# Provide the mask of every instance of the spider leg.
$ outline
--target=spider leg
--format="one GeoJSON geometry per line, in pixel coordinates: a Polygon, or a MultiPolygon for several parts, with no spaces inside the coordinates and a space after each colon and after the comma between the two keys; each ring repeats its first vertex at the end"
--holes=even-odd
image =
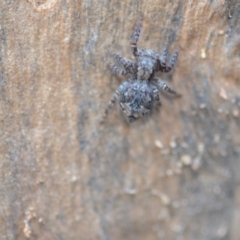
{"type": "Polygon", "coordinates": [[[166,48],[165,47],[160,57],[159,58],[158,62],[159,62],[158,66],[157,71],[166,72],[170,72],[172,69],[176,61],[178,56],[179,48],[177,50],[172,56],[168,65],[166,64],[168,55],[168,52],[166,48]]]}
{"type": "Polygon", "coordinates": [[[129,60],[124,58],[118,54],[112,54],[123,66],[128,73],[133,73],[133,65],[134,65],[132,61],[129,60]]]}
{"type": "Polygon", "coordinates": [[[126,81],[122,83],[115,92],[108,103],[108,104],[105,109],[105,113],[103,117],[101,122],[103,123],[105,120],[109,112],[112,108],[116,102],[116,101],[120,101],[120,103],[123,99],[122,98],[122,94],[127,90],[129,86],[129,82],[127,81],[126,81]]]}
{"type": "Polygon", "coordinates": [[[172,56],[169,63],[165,69],[165,72],[168,72],[172,70],[173,66],[174,66],[178,56],[179,48],[172,56]]]}
{"type": "Polygon", "coordinates": [[[157,83],[158,86],[164,91],[171,94],[176,96],[177,97],[181,97],[181,94],[178,93],[172,89],[164,82],[157,78],[154,78],[154,79],[157,83]]]}
{"type": "Polygon", "coordinates": [[[134,33],[133,40],[131,43],[131,45],[132,51],[134,56],[136,57],[138,56],[138,52],[137,45],[140,35],[142,27],[143,17],[142,13],[139,17],[138,21],[135,27],[134,33]]]}
{"type": "Polygon", "coordinates": [[[153,97],[158,107],[161,107],[161,104],[159,92],[156,86],[153,86],[153,97]]]}
{"type": "Polygon", "coordinates": [[[115,103],[119,98],[119,93],[117,90],[113,95],[108,103],[108,105],[106,106],[104,115],[101,122],[105,122],[104,121],[106,118],[110,110],[111,110],[115,103]]]}
{"type": "Polygon", "coordinates": [[[121,69],[117,66],[114,64],[107,62],[107,64],[113,72],[114,72],[121,75],[126,75],[128,72],[125,70],[121,69]]]}
{"type": "Polygon", "coordinates": [[[159,58],[158,67],[157,71],[160,71],[158,70],[163,71],[166,67],[166,65],[168,53],[167,48],[165,47],[162,52],[159,58]]]}

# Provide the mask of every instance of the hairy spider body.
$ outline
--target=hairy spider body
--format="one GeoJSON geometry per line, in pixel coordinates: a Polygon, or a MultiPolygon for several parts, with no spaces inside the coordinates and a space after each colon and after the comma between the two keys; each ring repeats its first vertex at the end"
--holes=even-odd
{"type": "Polygon", "coordinates": [[[149,113],[152,107],[154,101],[153,92],[153,86],[149,83],[145,81],[140,80],[132,79],[128,81],[121,84],[117,91],[119,94],[119,101],[122,112],[125,119],[129,122],[131,122],[144,116],[149,113]]]}
{"type": "Polygon", "coordinates": [[[158,88],[176,96],[181,96],[169,87],[165,83],[155,76],[156,72],[160,71],[163,72],[169,72],[173,67],[177,59],[178,51],[173,54],[168,64],[167,63],[167,59],[168,53],[166,47],[163,51],[161,55],[150,49],[138,49],[137,44],[141,31],[143,18],[141,15],[135,27],[133,40],[131,44],[133,55],[136,61],[131,61],[124,58],[117,54],[113,54],[114,58],[123,66],[123,70],[114,64],[108,63],[109,67],[115,72],[122,75],[130,74],[131,76],[128,80],[122,83],[112,97],[105,111],[105,117],[116,101],[118,100],[124,117],[127,122],[131,122],[144,116],[150,112],[155,103],[160,107],[161,105],[158,88]]]}
{"type": "Polygon", "coordinates": [[[140,79],[148,79],[152,76],[151,75],[155,70],[157,66],[158,55],[152,50],[150,49],[140,49],[142,50],[138,50],[138,55],[136,58],[138,68],[137,71],[137,78],[140,79]]]}

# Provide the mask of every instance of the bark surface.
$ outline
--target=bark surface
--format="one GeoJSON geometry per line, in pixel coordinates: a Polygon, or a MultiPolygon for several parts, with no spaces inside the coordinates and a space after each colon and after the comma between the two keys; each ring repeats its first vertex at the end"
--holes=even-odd
{"type": "Polygon", "coordinates": [[[60,0],[0,0],[0,130],[0,225],[1,239],[38,239],[42,240],[65,239],[96,240],[174,239],[195,240],[240,239],[240,79],[240,2],[236,0],[171,1],[167,0],[138,1],[126,0],[60,0]],[[161,94],[162,106],[160,111],[155,110],[148,118],[129,125],[124,122],[117,103],[104,125],[100,123],[106,104],[125,77],[120,77],[113,75],[102,59],[109,58],[108,52],[115,52],[131,59],[130,42],[134,27],[141,11],[144,15],[143,29],[139,43],[140,47],[153,49],[160,52],[166,45],[173,53],[177,46],[182,46],[175,69],[169,74],[159,74],[161,78],[184,96],[180,99],[170,99],[161,94]]]}

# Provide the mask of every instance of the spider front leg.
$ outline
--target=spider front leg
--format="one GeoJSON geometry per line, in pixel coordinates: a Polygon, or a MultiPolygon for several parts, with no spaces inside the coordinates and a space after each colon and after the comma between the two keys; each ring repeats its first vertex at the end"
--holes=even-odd
{"type": "Polygon", "coordinates": [[[119,68],[119,67],[114,64],[110,63],[107,61],[107,64],[113,72],[114,72],[121,75],[126,75],[128,72],[125,70],[119,68]]]}
{"type": "Polygon", "coordinates": [[[135,27],[134,33],[133,40],[131,43],[131,45],[132,51],[134,56],[137,57],[138,55],[138,50],[137,45],[140,35],[142,27],[143,17],[142,13],[139,17],[138,21],[135,27]]]}
{"type": "Polygon", "coordinates": [[[168,54],[167,48],[165,47],[162,52],[160,56],[158,58],[158,67],[157,71],[163,71],[166,67],[167,58],[168,54]]]}
{"type": "Polygon", "coordinates": [[[156,103],[159,108],[161,107],[161,104],[159,92],[157,88],[155,87],[157,86],[153,86],[153,97],[156,103]]]}
{"type": "Polygon", "coordinates": [[[133,73],[133,66],[134,66],[133,62],[129,60],[124,58],[118,54],[112,54],[123,66],[128,73],[133,73]]]}
{"type": "Polygon", "coordinates": [[[158,86],[164,91],[173,95],[175,95],[175,97],[181,97],[181,94],[178,93],[172,89],[168,86],[167,85],[166,83],[157,78],[154,78],[154,79],[157,83],[158,86]]]}
{"type": "Polygon", "coordinates": [[[172,56],[170,60],[168,66],[167,63],[168,52],[166,48],[165,47],[161,55],[158,60],[158,66],[157,71],[166,72],[170,72],[174,66],[178,56],[179,48],[177,50],[172,56]]]}

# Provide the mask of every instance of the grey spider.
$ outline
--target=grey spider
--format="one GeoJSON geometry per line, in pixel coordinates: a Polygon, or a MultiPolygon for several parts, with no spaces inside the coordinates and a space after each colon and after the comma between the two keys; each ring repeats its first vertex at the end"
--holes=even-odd
{"type": "Polygon", "coordinates": [[[112,55],[120,62],[124,69],[122,69],[115,65],[108,62],[107,63],[112,70],[116,73],[122,75],[130,74],[131,76],[129,79],[121,84],[113,95],[106,108],[104,119],[117,100],[118,100],[124,117],[128,123],[141,118],[150,112],[154,105],[154,101],[160,108],[161,104],[158,88],[162,89],[162,90],[175,96],[182,96],[169,87],[161,80],[155,76],[155,72],[169,72],[173,67],[177,59],[178,54],[178,50],[173,54],[168,65],[167,62],[168,53],[165,47],[161,55],[150,49],[138,49],[137,45],[142,27],[143,15],[140,15],[134,31],[133,40],[131,43],[131,47],[134,58],[134,61],[128,60],[117,54],[112,55]]]}

